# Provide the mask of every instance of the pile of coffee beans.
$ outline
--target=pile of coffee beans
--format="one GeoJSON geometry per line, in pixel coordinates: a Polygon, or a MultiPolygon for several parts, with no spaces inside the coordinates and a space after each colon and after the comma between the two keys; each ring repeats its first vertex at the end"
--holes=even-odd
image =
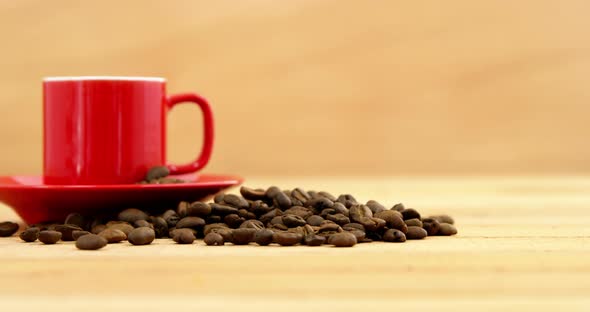
{"type": "MultiPolygon", "coordinates": [[[[191,244],[200,237],[207,246],[256,244],[262,246],[273,244],[284,246],[304,245],[309,246],[331,245],[337,247],[351,247],[357,244],[378,241],[401,243],[410,240],[424,239],[429,236],[448,236],[457,234],[453,219],[446,215],[424,217],[416,210],[399,203],[389,209],[373,199],[361,204],[353,195],[347,194],[336,196],[324,191],[306,191],[300,188],[284,191],[274,185],[266,189],[254,189],[243,186],[240,190],[241,196],[233,194],[217,194],[211,202],[181,202],[174,209],[162,210],[156,213],[130,208],[108,216],[85,216],[75,213],[69,215],[62,223],[32,225],[19,234],[24,242],[40,241],[45,244],[54,244],[60,241],[76,241],[76,247],[83,250],[96,250],[111,244],[126,241],[133,245],[149,245],[156,239],[172,238],[177,244],[191,244]]],[[[18,224],[6,222],[0,224],[0,236],[12,236],[18,229],[18,224]]],[[[161,173],[153,173],[152,179],[161,179],[161,173]]]]}
{"type": "Polygon", "coordinates": [[[150,169],[143,180],[137,183],[140,184],[171,184],[184,183],[187,181],[181,179],[173,178],[168,177],[170,173],[168,167],[164,166],[155,166],[150,169]]]}

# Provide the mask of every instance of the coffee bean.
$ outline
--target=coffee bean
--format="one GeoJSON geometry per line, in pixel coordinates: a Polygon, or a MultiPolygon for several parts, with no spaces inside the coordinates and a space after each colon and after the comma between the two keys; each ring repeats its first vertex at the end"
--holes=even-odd
{"type": "Polygon", "coordinates": [[[375,200],[369,200],[366,204],[366,206],[368,206],[372,212],[374,214],[378,213],[382,211],[386,210],[386,208],[375,200]]]}
{"type": "Polygon", "coordinates": [[[284,211],[283,212],[284,215],[296,215],[304,219],[306,219],[314,214],[313,213],[309,208],[308,208],[300,206],[294,206],[284,211]]]}
{"type": "Polygon", "coordinates": [[[414,209],[412,208],[408,208],[401,211],[404,220],[412,219],[417,218],[417,219],[421,219],[421,218],[420,214],[414,209]]]}
{"type": "Polygon", "coordinates": [[[238,208],[222,204],[212,203],[210,205],[212,209],[212,213],[221,215],[225,215],[234,213],[237,214],[238,212],[238,208]]]}
{"type": "Polygon", "coordinates": [[[325,221],[320,225],[319,232],[333,232],[331,231],[337,232],[341,232],[342,230],[342,228],[337,224],[331,221],[325,221]]]}
{"type": "Polygon", "coordinates": [[[440,223],[435,219],[430,218],[426,218],[422,220],[423,223],[422,228],[424,228],[427,232],[429,236],[433,236],[437,234],[440,228],[440,223]]]}
{"type": "Polygon", "coordinates": [[[223,204],[224,202],[224,198],[225,194],[221,193],[214,195],[214,203],[223,204]]]}
{"type": "Polygon", "coordinates": [[[235,245],[245,245],[253,241],[255,233],[257,232],[257,230],[252,228],[239,228],[232,231],[232,243],[235,245]]]}
{"type": "Polygon", "coordinates": [[[385,210],[375,214],[375,217],[385,220],[388,227],[390,228],[397,229],[403,232],[407,232],[407,226],[401,216],[399,212],[392,210],[385,210]]]}
{"type": "Polygon", "coordinates": [[[256,214],[261,215],[267,213],[273,209],[273,208],[263,201],[261,200],[257,200],[250,203],[250,211],[256,214]]]}
{"type": "Polygon", "coordinates": [[[64,222],[64,224],[75,225],[83,229],[86,228],[87,221],[86,220],[83,216],[77,213],[70,213],[66,218],[64,222]]]}
{"type": "Polygon", "coordinates": [[[207,224],[220,223],[221,223],[223,218],[221,216],[215,215],[210,215],[205,218],[207,224]]]}
{"type": "Polygon", "coordinates": [[[272,243],[273,241],[274,233],[272,230],[264,229],[263,230],[257,231],[254,236],[254,240],[258,245],[262,246],[266,246],[272,243]]]}
{"type": "Polygon", "coordinates": [[[189,230],[184,229],[180,229],[175,232],[175,233],[173,237],[173,241],[179,244],[192,244],[196,238],[194,234],[189,230]]]}
{"type": "Polygon", "coordinates": [[[265,228],[264,224],[261,221],[252,219],[253,220],[247,220],[242,223],[239,227],[242,228],[252,228],[256,230],[261,230],[265,228]]]}
{"type": "Polygon", "coordinates": [[[255,201],[256,200],[261,200],[265,198],[265,195],[266,191],[262,189],[254,189],[243,186],[240,189],[240,194],[246,199],[255,201]]]}
{"type": "Polygon", "coordinates": [[[182,219],[176,224],[176,228],[189,228],[198,229],[202,228],[205,224],[205,220],[199,217],[186,217],[182,219]]]}
{"type": "Polygon", "coordinates": [[[365,221],[365,223],[361,223],[365,228],[368,231],[379,231],[385,227],[386,225],[386,221],[380,218],[372,217],[370,218],[366,218],[370,220],[369,221],[365,221]]]}
{"type": "Polygon", "coordinates": [[[277,194],[282,192],[279,187],[273,186],[272,186],[267,189],[265,194],[266,198],[273,199],[276,195],[277,194]]]}
{"type": "Polygon", "coordinates": [[[348,194],[341,194],[337,199],[337,201],[341,203],[347,208],[349,208],[353,206],[354,205],[358,204],[358,203],[354,197],[352,195],[348,194]]]}
{"type": "Polygon", "coordinates": [[[318,195],[322,197],[326,198],[333,202],[337,201],[337,198],[328,192],[323,191],[319,191],[321,192],[318,192],[318,195]]]}
{"type": "Polygon", "coordinates": [[[144,180],[149,181],[165,177],[170,174],[169,168],[165,166],[155,166],[151,168],[150,168],[147,173],[144,180]]]}
{"type": "Polygon", "coordinates": [[[293,227],[302,226],[306,224],[306,222],[302,217],[295,215],[284,215],[280,218],[282,218],[282,223],[286,225],[288,227],[293,227]]]}
{"type": "Polygon", "coordinates": [[[303,206],[311,197],[307,192],[300,188],[295,188],[291,193],[291,197],[295,200],[299,201],[303,206]]]}
{"type": "Polygon", "coordinates": [[[154,228],[152,224],[149,222],[145,220],[138,220],[132,225],[135,227],[149,227],[153,229],[154,228]]]}
{"type": "Polygon", "coordinates": [[[136,228],[131,231],[127,236],[129,242],[134,245],[144,245],[151,244],[151,243],[155,238],[155,232],[153,229],[146,227],[139,227],[141,228],[136,228]]]}
{"type": "Polygon", "coordinates": [[[383,239],[382,235],[380,233],[374,232],[366,232],[366,239],[370,239],[372,241],[382,241],[383,239]]]}
{"type": "Polygon", "coordinates": [[[118,216],[118,220],[127,222],[131,224],[139,220],[147,220],[149,219],[149,215],[143,211],[135,208],[130,208],[124,210],[120,212],[118,216]]]}
{"type": "Polygon", "coordinates": [[[415,226],[422,227],[423,225],[422,221],[420,219],[414,218],[415,219],[410,219],[403,221],[405,222],[407,226],[415,226]]]}
{"type": "Polygon", "coordinates": [[[347,217],[349,217],[349,209],[345,207],[342,203],[338,202],[335,202],[333,207],[332,208],[336,213],[340,213],[347,217]]]}
{"type": "Polygon", "coordinates": [[[99,224],[92,227],[90,232],[93,234],[97,234],[101,232],[105,229],[107,228],[107,226],[103,224],[99,224]]]}
{"type": "Polygon", "coordinates": [[[335,209],[331,208],[326,208],[321,211],[320,216],[324,218],[327,218],[328,216],[329,215],[337,213],[335,209]]]}
{"type": "Polygon", "coordinates": [[[224,196],[224,200],[225,204],[239,209],[245,209],[249,208],[249,203],[243,198],[239,196],[232,194],[227,194],[224,196]]]}
{"type": "Polygon", "coordinates": [[[187,206],[186,212],[185,216],[191,216],[204,217],[209,215],[212,211],[212,209],[209,204],[203,202],[197,201],[196,201],[187,206]]]}
{"type": "Polygon", "coordinates": [[[354,234],[353,234],[349,232],[342,232],[335,234],[331,235],[328,241],[328,243],[333,245],[336,247],[350,247],[354,246],[357,242],[357,239],[354,234]]]}
{"type": "Polygon", "coordinates": [[[229,227],[234,228],[238,228],[245,220],[245,219],[236,214],[229,214],[224,217],[224,221],[229,227]]]}
{"type": "Polygon", "coordinates": [[[175,227],[177,222],[180,220],[180,216],[178,216],[177,212],[173,210],[170,209],[170,210],[165,211],[162,217],[166,221],[169,228],[174,227],[175,227]]]}
{"type": "Polygon", "coordinates": [[[78,226],[74,225],[66,224],[59,224],[54,227],[54,230],[62,233],[62,235],[61,239],[64,241],[74,241],[74,239],[72,235],[72,232],[78,230],[84,230],[78,226]]]}
{"type": "Polygon", "coordinates": [[[156,235],[156,238],[161,238],[167,236],[168,232],[168,226],[166,221],[161,217],[151,217],[152,224],[156,235]]]}
{"type": "Polygon", "coordinates": [[[282,214],[283,214],[281,210],[277,208],[272,210],[267,213],[266,213],[261,216],[260,216],[259,220],[265,224],[271,221],[274,217],[278,216],[282,216],[282,214]]]}
{"type": "Polygon", "coordinates": [[[191,232],[196,238],[197,232],[195,229],[189,228],[171,228],[170,230],[169,228],[168,236],[171,238],[173,238],[178,232],[185,231],[191,232]]]}
{"type": "Polygon", "coordinates": [[[0,222],[0,237],[7,237],[11,236],[17,232],[20,226],[16,223],[7,221],[5,222],[0,222]]]}
{"type": "Polygon", "coordinates": [[[366,237],[366,233],[364,231],[353,229],[355,230],[346,231],[352,234],[356,237],[357,241],[357,242],[362,240],[366,237]]]}
{"type": "Polygon", "coordinates": [[[19,236],[23,241],[28,242],[33,242],[37,240],[40,230],[39,228],[35,227],[32,227],[28,228],[19,234],[19,236]]]}
{"type": "Polygon", "coordinates": [[[350,219],[342,214],[341,213],[337,213],[337,214],[328,215],[327,218],[327,219],[336,223],[340,225],[344,225],[350,223],[350,219]]]}
{"type": "Polygon", "coordinates": [[[280,208],[284,210],[289,208],[292,206],[292,202],[289,196],[288,196],[283,192],[277,192],[273,198],[275,200],[273,201],[275,206],[280,208]]]}
{"type": "Polygon", "coordinates": [[[309,200],[305,203],[305,207],[312,207],[319,211],[323,210],[326,208],[331,208],[334,206],[334,202],[333,202],[327,198],[323,197],[317,197],[309,200]]]}
{"type": "Polygon", "coordinates": [[[171,178],[165,177],[167,178],[161,178],[153,180],[150,180],[149,183],[154,184],[174,184],[185,183],[186,181],[179,179],[175,178],[171,178]]]}
{"type": "Polygon", "coordinates": [[[365,229],[363,225],[358,223],[349,223],[345,225],[342,228],[347,231],[356,230],[365,231],[365,229]]]}
{"type": "Polygon", "coordinates": [[[247,211],[249,210],[243,209],[239,209],[238,211],[238,215],[246,220],[252,219],[256,219],[256,215],[254,213],[247,211]]]}
{"type": "Polygon", "coordinates": [[[388,242],[405,242],[406,240],[406,235],[402,232],[400,230],[394,229],[389,229],[384,233],[383,237],[383,241],[388,242]]]}
{"type": "Polygon", "coordinates": [[[440,227],[438,231],[435,235],[444,236],[449,236],[457,234],[457,230],[455,226],[451,224],[447,223],[440,223],[440,227]]]}
{"type": "Polygon", "coordinates": [[[368,218],[373,217],[373,214],[369,207],[365,205],[357,204],[358,205],[354,205],[349,208],[350,215],[350,219],[358,223],[365,225],[361,222],[364,218],[368,218]]]}
{"type": "Polygon", "coordinates": [[[224,239],[220,234],[211,232],[212,233],[207,234],[204,239],[205,244],[209,246],[220,246],[224,245],[224,239]]]}
{"type": "Polygon", "coordinates": [[[134,227],[127,223],[117,223],[115,224],[107,225],[107,228],[120,230],[121,231],[126,235],[129,236],[130,232],[134,230],[134,227]]]}
{"type": "Polygon", "coordinates": [[[78,249],[83,250],[97,250],[102,248],[106,246],[107,244],[107,240],[102,237],[98,235],[92,234],[89,234],[81,236],[77,239],[75,244],[78,249]]]}
{"type": "Polygon", "coordinates": [[[75,241],[76,240],[80,237],[84,235],[91,234],[90,232],[82,230],[76,230],[72,232],[72,237],[75,241]]]}
{"type": "Polygon", "coordinates": [[[214,224],[209,224],[205,225],[203,231],[205,236],[212,232],[215,229],[223,228],[225,229],[229,229],[229,228],[226,224],[222,223],[212,223],[214,224]]]}
{"type": "Polygon", "coordinates": [[[322,236],[313,234],[315,235],[310,235],[305,237],[304,240],[305,245],[312,247],[317,246],[319,246],[325,243],[326,238],[322,236]]]}
{"type": "Polygon", "coordinates": [[[123,231],[112,228],[108,228],[103,231],[98,234],[98,235],[106,240],[109,244],[112,243],[118,243],[127,239],[127,236],[123,231]]]}
{"type": "Polygon", "coordinates": [[[435,219],[440,222],[438,223],[443,223],[454,224],[454,220],[451,216],[445,215],[436,215],[434,216],[430,216],[429,218],[435,219]]]}
{"type": "Polygon", "coordinates": [[[397,203],[399,204],[395,204],[391,209],[392,210],[398,211],[400,212],[404,210],[405,210],[405,206],[401,203],[397,203]]]}
{"type": "Polygon", "coordinates": [[[38,237],[39,241],[40,241],[45,244],[54,244],[58,242],[61,238],[62,237],[62,233],[57,231],[51,230],[43,230],[45,231],[40,231],[38,237]]]}
{"type": "Polygon", "coordinates": [[[318,215],[312,215],[306,219],[307,224],[311,225],[312,226],[320,226],[320,225],[324,220],[325,219],[318,215]]]}
{"type": "Polygon", "coordinates": [[[301,242],[303,238],[302,234],[296,233],[286,232],[278,231],[280,232],[275,232],[273,236],[273,241],[277,243],[282,246],[292,246],[297,244],[301,242]]]}
{"type": "Polygon", "coordinates": [[[409,226],[407,232],[408,233],[405,233],[407,239],[410,240],[417,239],[421,239],[425,238],[428,234],[427,235],[427,231],[420,227],[414,226],[409,226]]]}

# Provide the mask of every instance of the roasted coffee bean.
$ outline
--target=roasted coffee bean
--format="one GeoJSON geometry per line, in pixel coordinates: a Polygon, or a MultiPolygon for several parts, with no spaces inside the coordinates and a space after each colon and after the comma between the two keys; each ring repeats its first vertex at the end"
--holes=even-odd
{"type": "Polygon", "coordinates": [[[281,193],[281,189],[275,186],[272,186],[267,189],[265,194],[266,198],[273,199],[277,195],[275,194],[281,193]]]}
{"type": "Polygon", "coordinates": [[[349,223],[345,225],[342,228],[347,231],[356,230],[365,231],[365,229],[363,225],[358,223],[349,223]]]}
{"type": "Polygon", "coordinates": [[[284,211],[283,212],[284,215],[296,215],[304,219],[306,219],[314,214],[313,213],[310,209],[300,206],[294,206],[284,211]]]}
{"type": "Polygon", "coordinates": [[[454,224],[454,220],[451,216],[447,215],[435,215],[433,216],[428,217],[434,219],[435,219],[440,222],[438,223],[443,223],[454,224]]]}
{"type": "Polygon", "coordinates": [[[222,223],[212,223],[214,224],[209,224],[205,225],[203,231],[205,236],[210,233],[215,229],[223,228],[224,229],[229,229],[229,228],[226,224],[222,223]]]}
{"type": "Polygon", "coordinates": [[[415,219],[410,219],[403,221],[405,222],[407,226],[415,226],[422,227],[423,225],[422,221],[418,219],[414,218],[415,219]]]}
{"type": "Polygon", "coordinates": [[[311,225],[312,226],[320,226],[320,225],[325,219],[318,215],[312,215],[306,219],[307,224],[311,225]]]}
{"type": "Polygon", "coordinates": [[[336,223],[340,225],[344,225],[350,223],[350,219],[342,214],[340,213],[336,213],[338,214],[332,214],[327,216],[327,219],[336,223]]]}
{"type": "Polygon", "coordinates": [[[77,213],[72,213],[68,215],[65,220],[64,223],[65,224],[75,225],[83,229],[86,228],[87,222],[85,218],[81,215],[77,213]]]}
{"type": "Polygon", "coordinates": [[[447,223],[440,223],[440,227],[438,231],[435,235],[444,236],[449,236],[457,234],[457,230],[455,226],[451,224],[447,223]]]}
{"type": "Polygon", "coordinates": [[[347,208],[349,208],[353,206],[354,205],[358,204],[358,203],[354,197],[352,195],[348,194],[341,194],[337,199],[337,201],[341,203],[347,208]]]}
{"type": "Polygon", "coordinates": [[[188,228],[199,229],[203,227],[206,223],[205,220],[199,217],[185,217],[178,221],[176,225],[176,228],[188,228]]]}
{"type": "Polygon", "coordinates": [[[383,239],[382,235],[380,233],[374,232],[366,232],[366,236],[365,239],[368,239],[372,241],[382,241],[383,239]]]}
{"type": "Polygon", "coordinates": [[[401,203],[397,203],[399,204],[395,204],[391,209],[392,210],[401,212],[401,211],[405,210],[405,206],[401,203]]]}
{"type": "Polygon", "coordinates": [[[155,238],[155,232],[153,229],[146,227],[139,227],[141,228],[136,228],[131,231],[127,236],[128,241],[132,244],[135,245],[147,245],[152,243],[155,238]]]}
{"type": "Polygon", "coordinates": [[[225,215],[234,213],[237,214],[238,212],[238,208],[233,207],[223,204],[212,203],[210,205],[212,209],[212,213],[220,215],[225,215]]]}
{"type": "Polygon", "coordinates": [[[399,212],[391,210],[385,210],[376,214],[375,213],[375,217],[385,220],[388,227],[391,228],[399,230],[403,232],[407,232],[407,226],[399,213],[399,212]]]}
{"type": "Polygon", "coordinates": [[[264,229],[263,230],[257,231],[254,236],[254,240],[258,245],[262,246],[266,246],[272,243],[273,241],[274,233],[272,230],[264,229]]]}
{"type": "Polygon", "coordinates": [[[239,196],[232,194],[226,194],[223,199],[225,204],[239,209],[245,209],[249,208],[249,203],[243,198],[239,196]]]}
{"type": "Polygon", "coordinates": [[[261,200],[257,200],[250,203],[250,211],[258,215],[262,215],[266,213],[267,213],[273,209],[275,209],[270,206],[265,202],[261,200]]]}
{"type": "Polygon", "coordinates": [[[127,239],[127,235],[122,231],[117,229],[112,228],[108,228],[98,234],[99,236],[103,238],[109,243],[118,243],[127,239]]]}
{"type": "Polygon", "coordinates": [[[104,238],[98,235],[92,234],[88,234],[80,237],[76,240],[76,244],[75,244],[78,249],[85,250],[97,250],[102,248],[106,246],[108,241],[104,238]]]}
{"type": "Polygon", "coordinates": [[[221,216],[215,215],[210,215],[205,218],[207,224],[221,223],[223,219],[221,216]]]}
{"type": "Polygon", "coordinates": [[[404,220],[412,219],[417,218],[417,219],[421,219],[421,218],[420,214],[414,209],[412,208],[408,208],[401,211],[404,220]]]}
{"type": "Polygon", "coordinates": [[[90,232],[82,230],[76,230],[72,232],[72,237],[75,241],[76,240],[80,237],[88,234],[92,234],[90,232]]]}
{"type": "Polygon", "coordinates": [[[57,231],[51,230],[43,230],[45,231],[40,231],[38,237],[39,241],[40,241],[45,244],[54,244],[58,242],[61,238],[62,237],[62,233],[57,231]]]}
{"type": "Polygon", "coordinates": [[[184,229],[180,229],[174,232],[173,241],[179,244],[192,244],[196,238],[194,234],[189,230],[184,229]]]}
{"type": "Polygon", "coordinates": [[[365,205],[357,204],[358,205],[354,205],[349,208],[350,218],[352,220],[355,222],[360,223],[364,225],[364,224],[365,223],[361,222],[364,218],[368,218],[373,217],[373,214],[369,207],[365,205]]]}
{"type": "Polygon", "coordinates": [[[286,225],[288,227],[293,227],[302,226],[306,224],[306,222],[302,217],[295,215],[283,215],[282,218],[282,223],[286,225]]]}
{"type": "Polygon", "coordinates": [[[318,191],[318,196],[320,196],[328,199],[333,202],[337,201],[337,198],[328,192],[324,191],[320,191],[319,193],[318,191]]]}
{"type": "Polygon", "coordinates": [[[239,227],[242,228],[252,228],[256,230],[261,230],[265,228],[264,224],[261,221],[252,219],[253,220],[247,220],[242,223],[239,227]]]}
{"type": "Polygon", "coordinates": [[[430,218],[426,218],[422,220],[423,224],[421,227],[425,229],[429,236],[433,236],[437,234],[440,228],[440,224],[437,220],[430,218]]]}
{"type": "Polygon", "coordinates": [[[224,217],[224,223],[226,223],[229,227],[234,228],[238,228],[245,220],[245,219],[236,214],[229,214],[224,217]]]}
{"type": "Polygon", "coordinates": [[[107,228],[107,226],[103,224],[99,224],[92,227],[90,232],[93,234],[97,234],[101,232],[105,229],[107,228]]]}
{"type": "Polygon", "coordinates": [[[138,220],[132,225],[135,227],[149,227],[153,229],[153,225],[149,222],[145,220],[138,220]]]}
{"type": "Polygon", "coordinates": [[[39,228],[35,227],[32,227],[28,228],[19,234],[19,236],[23,241],[28,242],[33,242],[37,240],[40,230],[39,228]]]}
{"type": "Polygon", "coordinates": [[[333,214],[337,213],[335,209],[331,208],[326,208],[321,211],[320,216],[324,218],[327,218],[327,216],[333,214]]]}
{"type": "Polygon", "coordinates": [[[406,241],[406,237],[404,233],[399,230],[395,229],[388,229],[383,235],[383,241],[388,242],[404,242],[406,241]]]}
{"type": "Polygon", "coordinates": [[[185,183],[185,181],[180,179],[174,178],[170,178],[164,177],[166,178],[162,178],[151,180],[147,183],[154,184],[174,184],[185,183]]]}
{"type": "Polygon", "coordinates": [[[256,219],[256,214],[252,213],[245,209],[239,209],[238,214],[241,217],[247,220],[254,219],[256,219]]]}
{"type": "Polygon", "coordinates": [[[386,210],[386,208],[375,200],[369,200],[366,204],[372,212],[374,214],[378,213],[382,211],[386,210]]]}
{"type": "Polygon", "coordinates": [[[262,189],[254,189],[243,186],[240,189],[240,194],[246,199],[255,201],[264,199],[266,195],[266,191],[262,189]]]}
{"type": "Polygon", "coordinates": [[[150,168],[147,173],[144,180],[149,181],[166,177],[170,174],[168,167],[164,166],[155,166],[151,168],[150,168]]]}
{"type": "Polygon", "coordinates": [[[163,219],[166,220],[167,224],[169,228],[175,227],[177,222],[180,220],[180,216],[177,213],[177,212],[171,209],[166,211],[165,211],[162,216],[163,219]]]}
{"type": "Polygon", "coordinates": [[[221,193],[217,194],[213,197],[214,203],[223,204],[224,202],[224,198],[225,194],[221,193]]]}
{"type": "Polygon", "coordinates": [[[336,247],[350,247],[354,246],[357,242],[357,239],[354,234],[353,234],[349,232],[342,232],[335,234],[331,235],[328,241],[328,243],[333,245],[336,247]]]}
{"type": "Polygon", "coordinates": [[[232,243],[235,245],[244,245],[248,244],[253,241],[255,233],[257,232],[257,230],[252,228],[240,228],[232,231],[232,243]]]}
{"type": "Polygon", "coordinates": [[[16,223],[7,221],[5,222],[1,222],[0,225],[0,237],[7,237],[11,236],[17,232],[20,226],[16,223]]]}
{"type": "Polygon", "coordinates": [[[274,230],[287,231],[289,228],[285,225],[281,223],[279,224],[270,224],[270,223],[266,226],[270,229],[274,230]]]}
{"type": "Polygon", "coordinates": [[[191,216],[204,217],[209,215],[212,211],[212,209],[209,204],[203,202],[197,201],[196,201],[187,206],[186,211],[186,215],[184,216],[191,216]]]}
{"type": "Polygon", "coordinates": [[[378,231],[382,229],[386,226],[386,221],[382,219],[374,217],[369,217],[371,218],[367,218],[363,219],[364,221],[363,225],[367,231],[378,231]]]}
{"type": "Polygon", "coordinates": [[[284,210],[289,208],[292,206],[292,202],[289,196],[288,196],[283,192],[277,192],[273,198],[275,200],[273,201],[275,206],[280,208],[284,210]]]}
{"type": "Polygon", "coordinates": [[[351,216],[349,214],[349,209],[345,207],[342,203],[338,202],[335,202],[333,207],[331,208],[337,213],[341,213],[347,217],[351,216]]]}
{"type": "Polygon", "coordinates": [[[156,236],[156,238],[161,238],[167,236],[168,232],[168,225],[166,221],[161,217],[151,217],[153,228],[155,232],[156,236]]]}
{"type": "Polygon", "coordinates": [[[310,235],[305,237],[304,240],[305,245],[313,247],[315,246],[319,246],[325,243],[326,238],[322,236],[313,234],[315,235],[310,235]]]}
{"type": "Polygon", "coordinates": [[[118,224],[114,224],[108,225],[107,223],[107,228],[120,230],[128,236],[130,232],[134,230],[134,227],[127,223],[116,223],[118,224]]]}
{"type": "Polygon", "coordinates": [[[171,239],[172,238],[178,233],[176,232],[184,231],[188,231],[192,233],[195,237],[197,236],[197,232],[195,229],[189,228],[170,228],[169,231],[168,235],[171,239]]]}
{"type": "Polygon", "coordinates": [[[364,231],[358,230],[354,229],[356,230],[345,231],[351,233],[356,237],[357,241],[358,242],[362,240],[366,237],[366,233],[364,231]]]}
{"type": "Polygon", "coordinates": [[[204,243],[209,246],[220,246],[224,245],[224,239],[221,235],[217,233],[212,232],[208,234],[207,234],[204,239],[204,243]]]}
{"type": "Polygon", "coordinates": [[[278,216],[282,216],[282,214],[283,214],[281,210],[277,208],[278,209],[274,209],[269,212],[262,215],[259,219],[259,220],[265,224],[271,221],[274,217],[278,216]]]}
{"type": "Polygon", "coordinates": [[[303,237],[302,235],[298,233],[286,232],[278,231],[280,232],[275,232],[273,236],[273,241],[282,246],[292,246],[301,243],[303,237]]]}
{"type": "Polygon", "coordinates": [[[78,230],[84,230],[78,226],[74,225],[67,224],[62,224],[58,225],[55,225],[54,230],[62,233],[62,235],[61,239],[64,241],[74,241],[74,239],[72,235],[72,232],[78,230]]]}
{"type": "Polygon", "coordinates": [[[311,199],[311,197],[307,192],[302,189],[298,188],[294,188],[296,189],[292,190],[291,195],[292,198],[298,201],[303,205],[307,202],[307,200],[311,199]]]}
{"type": "Polygon", "coordinates": [[[118,220],[128,222],[129,224],[133,224],[135,222],[139,220],[149,220],[149,215],[143,211],[135,208],[130,208],[124,210],[120,212],[118,216],[118,220]]]}
{"type": "Polygon", "coordinates": [[[425,238],[428,234],[427,235],[427,231],[420,227],[414,226],[409,226],[407,232],[408,233],[405,233],[407,239],[410,240],[417,239],[421,239],[425,238]]]}
{"type": "Polygon", "coordinates": [[[319,232],[330,232],[332,231],[337,232],[341,232],[342,230],[342,228],[337,224],[332,221],[325,220],[327,221],[322,222],[318,231],[319,232]]]}
{"type": "Polygon", "coordinates": [[[333,202],[327,198],[323,197],[317,197],[309,200],[305,203],[305,207],[312,207],[319,211],[321,211],[325,209],[326,208],[331,208],[334,206],[334,202],[333,202]]]}
{"type": "Polygon", "coordinates": [[[284,225],[283,221],[283,217],[281,216],[277,216],[275,217],[267,224],[272,225],[282,224],[284,225]]]}

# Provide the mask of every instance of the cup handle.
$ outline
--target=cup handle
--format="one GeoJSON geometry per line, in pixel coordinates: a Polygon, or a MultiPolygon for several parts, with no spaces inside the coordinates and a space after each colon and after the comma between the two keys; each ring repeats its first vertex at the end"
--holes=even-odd
{"type": "Polygon", "coordinates": [[[179,165],[169,164],[167,166],[171,174],[183,174],[198,171],[206,165],[210,158],[213,146],[214,132],[214,125],[212,111],[207,100],[199,95],[194,93],[184,93],[168,96],[167,99],[167,105],[168,109],[172,109],[175,106],[182,103],[193,103],[199,106],[203,114],[204,133],[203,138],[203,145],[199,156],[193,161],[186,164],[179,165]]]}

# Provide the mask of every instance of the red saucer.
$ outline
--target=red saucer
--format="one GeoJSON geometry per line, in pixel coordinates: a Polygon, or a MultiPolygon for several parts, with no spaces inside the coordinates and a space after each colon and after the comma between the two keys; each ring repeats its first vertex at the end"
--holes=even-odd
{"type": "Polygon", "coordinates": [[[63,220],[70,212],[79,212],[84,214],[99,213],[111,209],[118,209],[131,207],[142,208],[155,208],[168,207],[174,209],[180,201],[194,201],[203,199],[224,189],[241,184],[243,178],[232,176],[203,174],[199,175],[178,176],[176,177],[190,182],[177,184],[136,184],[114,185],[43,185],[41,176],[0,176],[0,201],[14,209],[28,224],[50,221],[56,221],[63,220]]]}

